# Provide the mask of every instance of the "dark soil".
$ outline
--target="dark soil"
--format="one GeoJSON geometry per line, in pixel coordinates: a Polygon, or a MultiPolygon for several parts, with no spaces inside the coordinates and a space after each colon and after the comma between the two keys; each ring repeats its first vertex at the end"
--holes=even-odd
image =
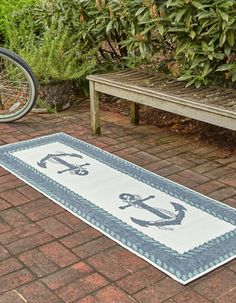
{"type": "MultiPolygon", "coordinates": [[[[147,106],[140,106],[140,122],[147,124],[155,125],[166,130],[168,130],[184,135],[184,136],[193,138],[196,141],[201,141],[207,143],[211,143],[231,152],[236,151],[236,132],[232,131],[188,118],[152,108],[147,106]]],[[[112,97],[104,97],[101,103],[101,107],[105,110],[117,112],[121,113],[125,115],[129,115],[129,102],[122,100],[112,99],[112,97]]]]}

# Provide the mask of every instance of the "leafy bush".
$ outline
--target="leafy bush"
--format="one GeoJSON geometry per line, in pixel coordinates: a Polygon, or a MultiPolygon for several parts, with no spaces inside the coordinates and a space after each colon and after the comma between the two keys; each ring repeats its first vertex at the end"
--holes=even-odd
{"type": "MultiPolygon", "coordinates": [[[[14,21],[17,28],[24,21],[26,14],[32,18],[33,30],[36,37],[41,38],[56,19],[59,27],[66,27],[69,37],[76,33],[77,44],[83,45],[83,53],[94,48],[98,49],[97,56],[97,65],[94,71],[106,71],[119,67],[129,67],[138,66],[144,63],[150,63],[158,69],[162,68],[171,72],[181,80],[187,81],[187,85],[195,84],[197,87],[208,82],[223,83],[228,83],[236,81],[236,0],[230,0],[98,0],[48,0],[35,1],[36,5],[31,6],[17,14],[14,21]]],[[[20,0],[24,2],[35,2],[32,0],[20,0]]]]}
{"type": "Polygon", "coordinates": [[[35,29],[32,19],[28,18],[23,21],[18,28],[11,26],[8,27],[9,43],[9,47],[17,53],[23,58],[24,58],[31,67],[37,79],[42,83],[46,83],[52,80],[71,80],[80,78],[94,67],[96,63],[95,57],[96,49],[92,49],[89,51],[84,51],[83,45],[79,44],[76,32],[73,35],[69,34],[69,30],[67,26],[58,26],[58,20],[54,19],[50,26],[47,30],[42,31],[40,36],[37,36],[34,31],[35,29]]]}
{"type": "Polygon", "coordinates": [[[47,28],[55,17],[59,19],[60,24],[69,27],[72,33],[77,32],[81,43],[89,49],[97,45],[99,49],[98,58],[98,62],[110,65],[115,63],[121,66],[131,66],[138,65],[151,59],[153,53],[163,48],[164,39],[159,35],[156,24],[149,24],[145,22],[151,20],[157,16],[157,3],[160,1],[150,0],[143,1],[141,0],[98,0],[94,1],[88,0],[45,0],[43,5],[39,5],[31,11],[34,21],[39,28],[47,28]]]}
{"type": "Polygon", "coordinates": [[[42,0],[16,0],[18,1],[12,0],[1,0],[0,5],[0,44],[2,45],[6,43],[6,31],[7,23],[14,19],[14,13],[15,13],[28,6],[38,2],[42,0]]]}
{"type": "Polygon", "coordinates": [[[236,1],[232,0],[189,0],[185,1],[179,0],[167,0],[164,4],[166,14],[164,18],[158,18],[156,23],[161,23],[161,29],[164,34],[168,36],[174,47],[175,60],[179,63],[181,76],[179,79],[187,81],[189,86],[194,83],[197,87],[208,82],[226,82],[227,80],[236,81],[236,45],[235,41],[236,31],[236,1]]]}
{"type": "Polygon", "coordinates": [[[228,82],[236,80],[236,45],[235,41],[236,29],[236,2],[232,0],[185,0],[169,0],[165,1],[151,0],[98,0],[94,1],[88,0],[47,0],[40,9],[34,10],[34,16],[41,27],[48,26],[55,16],[60,16],[60,23],[68,25],[72,32],[77,31],[84,46],[89,49],[93,45],[98,45],[99,50],[98,61],[104,63],[122,66],[134,66],[150,62],[157,56],[163,59],[157,68],[163,67],[171,72],[181,80],[187,81],[188,85],[194,84],[198,86],[211,82],[228,82]]]}

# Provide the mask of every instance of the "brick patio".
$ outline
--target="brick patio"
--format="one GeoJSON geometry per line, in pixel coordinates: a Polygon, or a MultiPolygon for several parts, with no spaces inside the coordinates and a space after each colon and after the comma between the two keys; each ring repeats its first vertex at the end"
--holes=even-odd
{"type": "MultiPolygon", "coordinates": [[[[181,285],[133,254],[129,252],[84,223],[0,167],[0,303],[70,303],[164,303],[232,303],[236,301],[236,260],[223,266],[186,286],[181,285]]],[[[179,135],[148,125],[131,126],[126,116],[110,112],[102,112],[103,125],[101,137],[92,136],[89,125],[89,110],[88,101],[74,105],[69,111],[55,115],[41,115],[31,114],[20,121],[12,124],[0,124],[0,145],[10,143],[59,132],[63,132],[83,140],[177,182],[236,208],[236,154],[232,155],[216,146],[200,143],[179,135]]]]}

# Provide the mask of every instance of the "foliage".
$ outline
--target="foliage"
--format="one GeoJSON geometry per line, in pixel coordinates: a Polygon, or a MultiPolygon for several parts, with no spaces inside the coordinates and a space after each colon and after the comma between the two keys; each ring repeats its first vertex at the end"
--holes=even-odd
{"type": "Polygon", "coordinates": [[[37,27],[42,28],[47,28],[55,18],[58,18],[60,24],[64,26],[68,26],[71,32],[77,32],[80,40],[83,44],[85,48],[89,49],[95,45],[98,46],[99,52],[97,58],[101,66],[110,69],[114,64],[121,66],[136,66],[151,59],[153,53],[163,48],[164,39],[159,35],[158,30],[155,24],[150,24],[143,22],[146,20],[151,20],[157,16],[157,3],[160,1],[152,0],[98,0],[94,1],[88,0],[45,0],[42,5],[38,5],[35,9],[31,10],[34,21],[37,27]]]}
{"type": "Polygon", "coordinates": [[[229,79],[236,82],[236,45],[235,41],[236,31],[236,1],[232,0],[189,0],[185,1],[179,0],[169,0],[165,2],[165,8],[166,16],[162,19],[158,18],[156,23],[161,23],[161,30],[165,35],[169,35],[170,40],[174,46],[174,50],[175,58],[181,67],[181,75],[180,80],[188,81],[188,85],[194,84],[198,87],[209,82],[221,82],[229,79]]]}
{"type": "Polygon", "coordinates": [[[164,1],[152,0],[98,0],[94,1],[88,0],[46,0],[42,6],[33,11],[36,22],[42,27],[47,27],[55,17],[59,15],[60,23],[69,26],[71,32],[77,31],[81,42],[89,49],[94,45],[98,46],[99,52],[97,59],[104,70],[109,70],[112,66],[129,67],[138,66],[144,63],[152,62],[157,57],[163,60],[158,62],[156,69],[163,68],[170,71],[181,80],[187,81],[188,85],[194,84],[198,87],[209,82],[227,82],[236,80],[236,54],[236,45],[235,41],[236,29],[236,0],[168,0],[164,1]]]}
{"type": "Polygon", "coordinates": [[[48,103],[42,98],[40,96],[37,98],[37,102],[35,106],[35,107],[38,111],[39,112],[41,111],[39,110],[43,110],[40,112],[44,112],[43,113],[45,112],[45,109],[48,114],[56,114],[57,112],[56,108],[54,107],[52,107],[52,105],[48,103]]]}
{"type": "MultiPolygon", "coordinates": [[[[14,23],[16,28],[21,27],[27,15],[32,19],[31,33],[27,34],[30,41],[32,33],[35,35],[34,39],[45,39],[45,34],[56,21],[59,28],[65,28],[69,38],[73,37],[73,41],[67,41],[72,44],[72,50],[76,43],[82,46],[84,55],[94,48],[97,50],[96,57],[97,63],[90,72],[107,71],[122,67],[132,67],[151,62],[151,67],[155,64],[156,69],[164,69],[171,72],[181,80],[187,81],[187,85],[195,84],[197,86],[211,82],[223,83],[236,81],[236,0],[230,0],[105,0],[20,0],[20,2],[34,3],[15,14],[14,23]]],[[[10,35],[7,39],[12,40],[10,35]]]]}
{"type": "Polygon", "coordinates": [[[34,26],[31,19],[26,20],[21,23],[19,27],[11,26],[8,28],[9,44],[10,48],[12,49],[25,59],[32,69],[38,80],[42,82],[47,82],[51,80],[70,80],[80,78],[94,67],[96,63],[94,56],[96,50],[92,49],[86,52],[83,52],[83,47],[78,42],[77,34],[70,35],[68,27],[58,27],[58,20],[56,19],[52,22],[49,28],[41,33],[41,36],[37,36],[34,31],[34,26]]]}
{"type": "Polygon", "coordinates": [[[7,22],[8,22],[14,18],[14,12],[20,11],[22,9],[28,6],[38,2],[42,0],[1,0],[0,5],[0,44],[2,44],[3,45],[6,41],[6,32],[7,22]]]}

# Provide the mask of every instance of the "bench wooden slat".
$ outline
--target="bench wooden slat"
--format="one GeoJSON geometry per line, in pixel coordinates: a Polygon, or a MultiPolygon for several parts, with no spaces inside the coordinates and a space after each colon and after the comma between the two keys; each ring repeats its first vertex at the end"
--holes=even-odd
{"type": "MultiPolygon", "coordinates": [[[[99,75],[93,75],[86,77],[90,82],[91,118],[92,128],[95,133],[100,133],[99,110],[98,97],[95,93],[101,92],[137,103],[147,105],[156,108],[202,121],[230,129],[236,130],[236,90],[230,89],[219,88],[215,86],[207,87],[202,87],[199,89],[192,87],[186,88],[183,83],[179,82],[165,74],[141,72],[134,69],[132,70],[121,71],[116,73],[99,75]],[[94,96],[96,97],[94,101],[94,96]]],[[[134,103],[131,109],[131,115],[132,123],[138,123],[138,108],[134,103]]]]}
{"type": "MultiPolygon", "coordinates": [[[[100,79],[100,82],[96,81],[95,84],[95,89],[100,92],[109,94],[118,97],[123,98],[119,95],[122,93],[117,91],[117,94],[115,90],[119,88],[124,90],[124,91],[137,93],[141,94],[145,96],[150,96],[154,98],[158,98],[164,101],[168,101],[175,102],[191,106],[198,108],[203,108],[201,107],[207,108],[210,112],[211,110],[214,112],[219,112],[218,108],[215,106],[211,106],[207,104],[204,104],[195,102],[188,98],[176,97],[177,96],[167,94],[162,92],[158,90],[151,90],[141,87],[135,86],[137,85],[125,84],[123,83],[121,84],[111,80],[108,82],[102,80],[104,79],[100,79]]],[[[226,109],[220,109],[221,112],[236,118],[236,111],[232,112],[226,109]]],[[[127,100],[134,101],[132,100],[128,99],[132,97],[127,96],[127,100]]],[[[145,102],[144,100],[142,103],[145,102]]]]}

